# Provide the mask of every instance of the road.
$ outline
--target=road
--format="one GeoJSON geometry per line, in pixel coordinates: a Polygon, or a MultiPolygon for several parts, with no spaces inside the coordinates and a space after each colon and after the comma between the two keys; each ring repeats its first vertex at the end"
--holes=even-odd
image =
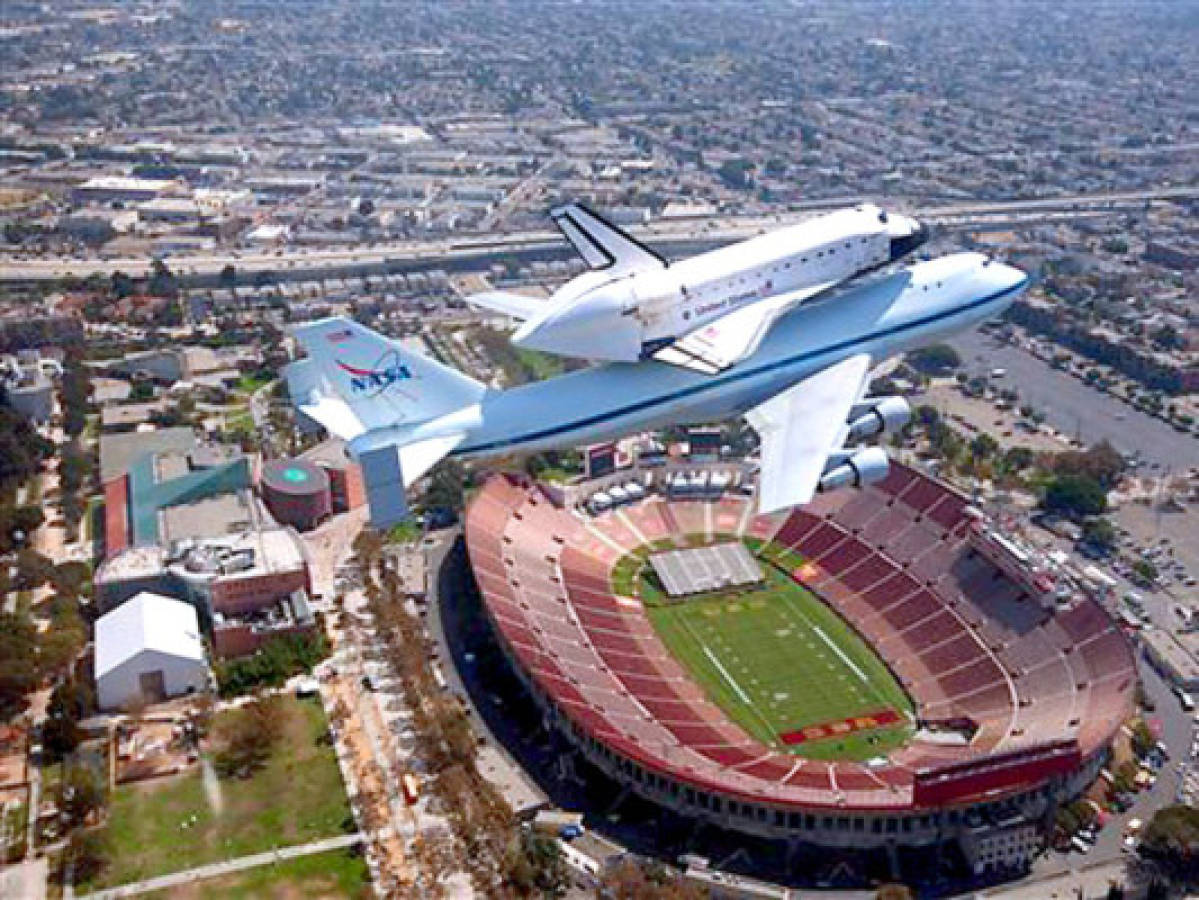
{"type": "Polygon", "coordinates": [[[360,832],[356,832],[299,845],[210,864],[89,894],[75,896],[92,900],[110,900],[179,887],[199,881],[223,876],[300,857],[346,848],[365,840],[365,835],[360,832]]]}
{"type": "Polygon", "coordinates": [[[1021,400],[1044,412],[1050,425],[1089,444],[1107,440],[1123,452],[1137,452],[1145,462],[1171,467],[1175,471],[1199,464],[1199,439],[1174,431],[1170,426],[1139,411],[1117,399],[1093,388],[1018,348],[995,340],[983,332],[975,331],[956,337],[951,343],[959,351],[970,374],[985,374],[996,368],[1006,369],[1005,385],[1018,391],[1021,400]]]}
{"type": "Polygon", "coordinates": [[[1071,851],[1065,854],[1051,851],[1035,864],[1031,876],[1018,882],[983,892],[982,896],[1045,897],[1077,897],[1076,889],[1081,886],[1087,890],[1087,896],[1095,896],[1106,891],[1108,878],[1119,875],[1133,858],[1122,851],[1121,846],[1126,824],[1134,817],[1148,823],[1155,810],[1175,803],[1181,779],[1179,765],[1189,759],[1193,725],[1190,716],[1181,709],[1168,684],[1141,658],[1138,650],[1138,667],[1146,694],[1154,702],[1156,710],[1148,716],[1161,722],[1161,740],[1168,748],[1170,758],[1151,789],[1138,794],[1132,807],[1123,814],[1111,815],[1106,826],[1100,831],[1095,845],[1085,856],[1071,851]]]}
{"type": "MultiPolygon", "coordinates": [[[[215,279],[226,265],[234,265],[240,275],[269,271],[288,276],[325,269],[366,269],[382,267],[394,262],[411,263],[435,259],[443,264],[453,259],[533,247],[560,248],[564,242],[558,233],[549,230],[508,234],[466,234],[434,240],[415,240],[302,250],[253,251],[173,256],[167,262],[180,277],[215,279]]],[[[1199,187],[1183,186],[1140,191],[1078,195],[907,208],[902,202],[890,203],[931,222],[964,225],[977,218],[984,223],[998,216],[1027,216],[1032,222],[1047,216],[1078,214],[1087,216],[1098,210],[1134,207],[1155,200],[1199,198],[1199,187]]],[[[811,216],[811,212],[764,216],[723,216],[711,219],[659,220],[649,227],[633,229],[635,235],[653,243],[682,244],[696,242],[707,245],[737,240],[811,216]]],[[[0,262],[0,282],[56,281],[68,277],[83,279],[94,273],[108,278],[115,270],[139,277],[148,274],[152,260],[147,256],[116,259],[7,259],[0,262]]]]}

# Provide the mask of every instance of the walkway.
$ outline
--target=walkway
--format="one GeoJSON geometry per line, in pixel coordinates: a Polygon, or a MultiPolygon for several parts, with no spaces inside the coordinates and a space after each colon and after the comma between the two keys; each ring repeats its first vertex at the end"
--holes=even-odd
{"type": "Polygon", "coordinates": [[[84,895],[75,895],[88,900],[110,900],[163,890],[305,856],[349,847],[366,839],[362,831],[320,840],[301,845],[289,847],[210,864],[84,895]]]}

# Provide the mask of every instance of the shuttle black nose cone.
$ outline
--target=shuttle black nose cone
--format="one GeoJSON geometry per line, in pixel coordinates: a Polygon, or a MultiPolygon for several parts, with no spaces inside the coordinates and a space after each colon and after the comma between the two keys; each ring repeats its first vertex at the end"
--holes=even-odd
{"type": "Polygon", "coordinates": [[[928,241],[930,234],[928,226],[924,223],[920,223],[917,229],[910,234],[902,237],[892,238],[891,243],[891,260],[895,261],[910,254],[914,250],[928,241]]]}

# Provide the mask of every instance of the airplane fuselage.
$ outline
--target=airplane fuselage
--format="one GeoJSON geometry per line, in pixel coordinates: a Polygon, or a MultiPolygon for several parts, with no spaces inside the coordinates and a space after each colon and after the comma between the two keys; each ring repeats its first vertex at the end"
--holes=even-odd
{"type": "Polygon", "coordinates": [[[487,392],[478,403],[396,434],[381,428],[354,442],[358,449],[465,433],[453,455],[473,457],[531,453],[607,440],[668,425],[717,421],[738,416],[814,373],[856,354],[868,354],[876,363],[902,351],[932,343],[998,315],[1024,288],[1028,278],[1017,270],[970,252],[916,264],[904,270],[845,287],[825,298],[792,311],[776,323],[756,353],[716,377],[653,361],[607,364],[500,392],[487,392]]]}

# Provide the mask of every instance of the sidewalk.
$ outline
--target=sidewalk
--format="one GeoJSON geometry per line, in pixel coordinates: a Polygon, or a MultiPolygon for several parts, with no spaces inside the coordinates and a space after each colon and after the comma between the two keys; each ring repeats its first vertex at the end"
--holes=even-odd
{"type": "Polygon", "coordinates": [[[198,881],[214,878],[295,858],[349,847],[367,838],[362,832],[356,832],[312,842],[210,864],[89,894],[75,896],[92,900],[109,900],[172,888],[198,881]]]}

